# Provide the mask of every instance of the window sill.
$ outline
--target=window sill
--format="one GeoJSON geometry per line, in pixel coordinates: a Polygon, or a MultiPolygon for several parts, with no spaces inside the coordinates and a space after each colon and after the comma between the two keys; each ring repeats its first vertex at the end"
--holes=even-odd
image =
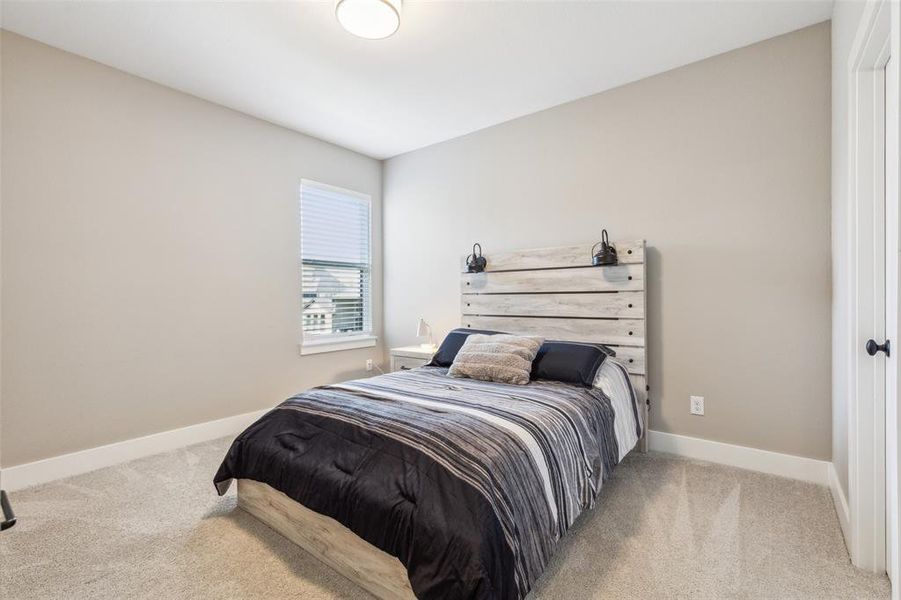
{"type": "Polygon", "coordinates": [[[308,355],[331,352],[371,347],[375,346],[377,342],[377,337],[373,336],[360,336],[341,340],[335,339],[301,343],[300,350],[301,355],[308,355]]]}

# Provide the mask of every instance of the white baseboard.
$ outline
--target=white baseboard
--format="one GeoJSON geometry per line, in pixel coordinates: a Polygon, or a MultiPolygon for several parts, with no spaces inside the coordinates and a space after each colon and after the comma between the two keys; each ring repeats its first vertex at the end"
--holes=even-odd
{"type": "Polygon", "coordinates": [[[780,476],[825,486],[829,486],[829,470],[831,462],[785,454],[691,437],[649,430],[649,449],[681,456],[780,476]]]}
{"type": "Polygon", "coordinates": [[[837,472],[833,463],[829,464],[829,486],[842,531],[846,546],[850,550],[850,510],[847,498],[839,482],[837,472]]]}
{"type": "Polygon", "coordinates": [[[3,488],[13,491],[123,463],[132,460],[239,433],[261,416],[266,411],[256,411],[141,437],[7,468],[2,470],[3,488]]]}
{"type": "MultiPolygon", "coordinates": [[[[256,411],[146,436],[3,469],[3,486],[11,491],[104,468],[147,456],[238,433],[262,415],[266,411],[256,411]]],[[[650,450],[752,470],[819,484],[841,492],[840,487],[832,483],[833,468],[830,462],[784,454],[651,430],[648,434],[650,450]]],[[[846,499],[841,494],[841,511],[837,500],[837,511],[845,532],[848,512],[846,499]]]]}

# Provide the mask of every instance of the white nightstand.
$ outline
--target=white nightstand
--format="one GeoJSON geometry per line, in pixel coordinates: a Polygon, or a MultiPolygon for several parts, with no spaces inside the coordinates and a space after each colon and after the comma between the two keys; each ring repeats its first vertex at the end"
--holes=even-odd
{"type": "Polygon", "coordinates": [[[425,348],[418,346],[413,346],[394,348],[390,350],[390,371],[406,370],[422,366],[429,362],[437,348],[425,348]]]}

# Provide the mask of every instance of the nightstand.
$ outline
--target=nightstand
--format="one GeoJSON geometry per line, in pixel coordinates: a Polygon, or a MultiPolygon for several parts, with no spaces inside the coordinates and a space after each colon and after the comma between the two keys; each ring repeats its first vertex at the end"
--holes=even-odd
{"type": "Polygon", "coordinates": [[[422,366],[429,362],[434,353],[437,351],[437,348],[425,348],[418,346],[413,346],[394,348],[390,350],[390,371],[406,370],[422,366]]]}

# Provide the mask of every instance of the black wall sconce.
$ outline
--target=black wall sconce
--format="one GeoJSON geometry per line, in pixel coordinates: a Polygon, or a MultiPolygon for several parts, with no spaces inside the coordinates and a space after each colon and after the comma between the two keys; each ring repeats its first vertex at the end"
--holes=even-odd
{"type": "Polygon", "coordinates": [[[482,256],[482,249],[480,243],[475,243],[473,246],[472,253],[468,255],[466,260],[467,268],[467,272],[472,273],[476,273],[483,272],[487,265],[487,259],[482,256]]]}
{"type": "Polygon", "coordinates": [[[606,228],[602,232],[602,240],[593,246],[591,252],[592,256],[591,258],[593,266],[603,266],[616,265],[618,261],[617,253],[615,247],[609,243],[609,238],[606,228]]]}

